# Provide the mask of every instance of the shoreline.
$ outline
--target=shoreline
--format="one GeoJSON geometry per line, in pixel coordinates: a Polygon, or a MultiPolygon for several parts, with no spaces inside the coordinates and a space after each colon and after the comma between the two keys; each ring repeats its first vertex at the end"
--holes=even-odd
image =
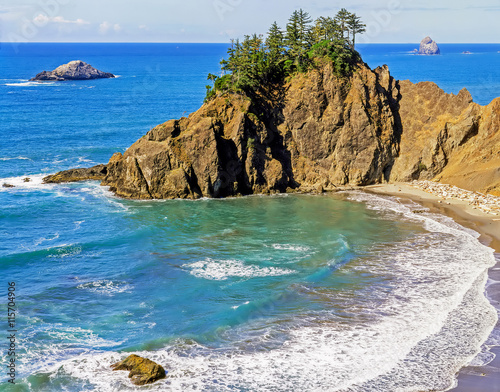
{"type": "MultiPolygon", "coordinates": [[[[365,192],[398,197],[416,202],[436,213],[448,216],[461,225],[476,231],[480,234],[479,241],[495,250],[496,265],[489,269],[487,286],[484,294],[500,315],[500,216],[489,214],[471,205],[465,200],[453,198],[445,198],[439,195],[429,193],[408,183],[374,185],[361,188],[365,192]]],[[[495,359],[485,366],[465,366],[457,373],[457,385],[449,390],[456,392],[491,392],[495,390],[500,391],[500,346],[495,346],[488,351],[496,355],[495,359]]],[[[500,332],[500,320],[492,331],[500,332]]]]}

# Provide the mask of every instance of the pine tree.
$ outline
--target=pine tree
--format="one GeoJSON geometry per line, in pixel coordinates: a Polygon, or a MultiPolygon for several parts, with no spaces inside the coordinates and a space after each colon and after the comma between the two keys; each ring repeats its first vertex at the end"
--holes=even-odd
{"type": "Polygon", "coordinates": [[[273,65],[278,63],[283,60],[284,54],[286,50],[284,43],[284,35],[279,26],[275,21],[271,27],[270,27],[267,38],[265,42],[266,48],[268,53],[268,57],[269,63],[273,65]]]}
{"type": "Polygon", "coordinates": [[[294,11],[289,20],[286,27],[286,35],[285,42],[288,49],[288,53],[291,58],[297,58],[300,52],[300,41],[299,24],[299,20],[298,11],[294,11]]]}
{"type": "Polygon", "coordinates": [[[312,34],[314,42],[315,43],[317,43],[327,39],[327,35],[325,26],[325,22],[326,18],[325,17],[321,17],[317,19],[316,19],[315,23],[312,29],[312,34]]]}
{"type": "Polygon", "coordinates": [[[350,18],[352,14],[349,12],[344,8],[343,8],[336,14],[335,18],[335,21],[338,25],[340,29],[341,37],[343,39],[349,39],[349,34],[348,21],[350,18]]]}
{"type": "Polygon", "coordinates": [[[312,30],[312,34],[314,39],[314,43],[317,43],[326,40],[332,41],[341,39],[340,27],[333,18],[329,17],[320,17],[315,21],[315,25],[312,30]]]}
{"type": "Polygon", "coordinates": [[[311,25],[312,19],[309,14],[300,8],[297,14],[298,18],[298,22],[299,40],[301,44],[301,48],[306,51],[312,46],[311,25]]]}
{"type": "Polygon", "coordinates": [[[361,18],[359,17],[354,13],[352,13],[349,18],[347,22],[347,25],[350,30],[352,38],[351,43],[351,47],[354,51],[356,39],[356,35],[359,34],[366,32],[366,25],[361,22],[361,18]]]}
{"type": "Polygon", "coordinates": [[[279,26],[274,22],[269,31],[265,42],[266,58],[266,78],[272,81],[273,80],[278,78],[282,75],[283,63],[285,61],[286,49],[284,39],[284,35],[279,26]]]}
{"type": "Polygon", "coordinates": [[[285,43],[289,49],[288,52],[290,58],[293,62],[294,66],[298,68],[302,68],[306,60],[306,54],[313,44],[313,38],[310,24],[312,20],[309,14],[301,9],[297,11],[294,11],[287,25],[287,31],[285,43]]]}
{"type": "Polygon", "coordinates": [[[276,22],[270,27],[265,41],[262,35],[245,35],[243,41],[237,40],[231,40],[231,45],[228,49],[228,58],[221,61],[221,76],[209,74],[207,79],[213,82],[213,87],[207,86],[207,100],[217,96],[217,92],[235,92],[242,91],[249,93],[256,90],[269,83],[280,83],[284,81],[286,76],[291,75],[296,71],[303,72],[315,63],[315,59],[328,59],[332,62],[336,74],[340,76],[347,76],[359,60],[359,56],[354,50],[357,34],[365,32],[366,27],[358,16],[342,8],[334,18],[328,17],[320,17],[311,25],[312,20],[309,14],[300,8],[292,14],[287,24],[285,33],[280,29],[276,22]]]}

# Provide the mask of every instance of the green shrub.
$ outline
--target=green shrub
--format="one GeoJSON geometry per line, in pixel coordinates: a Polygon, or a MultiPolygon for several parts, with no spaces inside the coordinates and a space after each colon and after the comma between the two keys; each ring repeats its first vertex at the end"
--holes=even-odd
{"type": "Polygon", "coordinates": [[[425,171],[429,170],[428,169],[426,165],[422,163],[419,163],[418,168],[419,173],[425,171]]]}

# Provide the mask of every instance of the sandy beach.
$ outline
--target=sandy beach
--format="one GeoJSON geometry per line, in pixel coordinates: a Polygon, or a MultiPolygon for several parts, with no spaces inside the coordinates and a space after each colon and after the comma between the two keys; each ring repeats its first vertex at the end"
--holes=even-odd
{"type": "MultiPolygon", "coordinates": [[[[467,191],[463,191],[463,197],[452,197],[446,188],[434,183],[428,189],[427,184],[417,183],[401,183],[370,186],[363,188],[365,191],[408,199],[418,203],[434,212],[446,215],[454,219],[457,223],[477,231],[481,235],[480,239],[482,243],[495,249],[497,264],[489,270],[490,279],[485,294],[500,314],[500,215],[496,210],[486,207],[479,202],[471,202],[467,191]],[[445,189],[444,193],[439,188],[445,189]]],[[[490,351],[495,354],[496,358],[486,366],[469,366],[461,369],[458,375],[458,387],[451,389],[455,392],[500,392],[500,347],[494,347],[490,351]]],[[[500,331],[500,322],[495,327],[495,331],[500,331]]]]}

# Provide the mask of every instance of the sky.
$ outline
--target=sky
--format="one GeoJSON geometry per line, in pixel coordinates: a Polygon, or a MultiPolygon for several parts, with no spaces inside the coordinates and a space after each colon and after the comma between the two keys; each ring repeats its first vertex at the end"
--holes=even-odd
{"type": "Polygon", "coordinates": [[[265,33],[275,20],[283,28],[293,10],[302,8],[314,18],[321,16],[334,16],[339,9],[344,7],[360,16],[367,25],[367,32],[357,39],[359,43],[418,43],[426,36],[430,36],[439,43],[500,43],[500,4],[498,0],[418,0],[319,0],[307,1],[285,0],[112,0],[0,0],[0,42],[192,42],[227,43],[232,38],[241,38],[244,34],[265,33]]]}

